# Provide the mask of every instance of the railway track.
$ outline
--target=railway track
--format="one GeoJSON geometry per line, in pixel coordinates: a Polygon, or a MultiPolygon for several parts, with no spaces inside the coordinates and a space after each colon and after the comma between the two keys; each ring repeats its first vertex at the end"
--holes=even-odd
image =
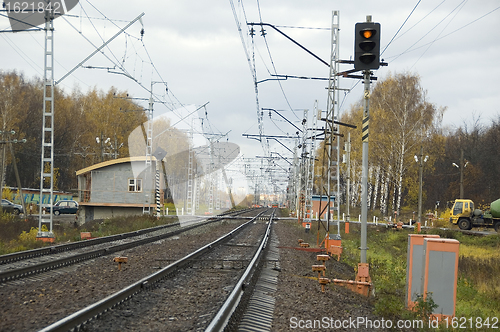
{"type": "Polygon", "coordinates": [[[278,240],[271,226],[273,218],[271,217],[268,229],[265,238],[255,256],[253,263],[249,264],[245,273],[240,279],[238,283],[219,311],[212,320],[205,331],[209,332],[222,331],[257,331],[262,332],[271,331],[274,309],[275,299],[274,295],[277,290],[278,276],[280,270],[279,257],[278,240]]]}
{"type": "Polygon", "coordinates": [[[180,222],[155,227],[137,231],[65,244],[49,247],[10,254],[0,256],[0,285],[7,282],[36,275],[76,264],[99,257],[108,255],[131,248],[139,246],[168,238],[190,230],[199,227],[218,221],[222,218],[234,217],[240,214],[244,214],[247,211],[239,211],[225,216],[218,216],[210,218],[196,217],[180,222]]]}
{"type": "Polygon", "coordinates": [[[258,262],[261,261],[270,234],[272,214],[261,220],[264,212],[260,212],[256,217],[252,218],[237,228],[214,241],[146,277],[83,309],[46,327],[41,331],[66,331],[85,324],[84,329],[90,331],[99,331],[123,329],[141,331],[147,328],[154,330],[205,330],[229,293],[234,300],[234,290],[244,289],[253,275],[258,262]],[[216,262],[214,266],[207,267],[206,262],[216,262]],[[250,262],[246,268],[242,269],[242,262],[250,262]]]}
{"type": "MultiPolygon", "coordinates": [[[[228,321],[227,330],[250,331],[279,331],[291,329],[291,316],[301,320],[310,317],[328,317],[341,320],[347,317],[367,317],[372,320],[381,318],[372,315],[370,303],[353,296],[347,290],[326,288],[326,295],[311,278],[316,276],[309,265],[315,261],[314,253],[291,249],[304,234],[304,230],[295,221],[281,220],[274,222],[267,243],[261,251],[260,265],[255,271],[246,274],[253,277],[240,283],[241,287],[235,287],[246,270],[248,263],[254,259],[250,252],[258,251],[260,243],[255,235],[262,234],[268,225],[267,221],[256,217],[246,228],[245,233],[234,234],[222,246],[211,245],[208,256],[190,257],[180,269],[168,272],[163,279],[159,274],[175,262],[180,261],[189,253],[195,253],[250,220],[250,214],[245,214],[239,220],[232,217],[166,239],[142,246],[115,253],[129,258],[119,271],[112,257],[101,257],[52,272],[39,275],[41,280],[26,278],[4,284],[0,289],[0,328],[1,332],[34,331],[54,329],[54,324],[67,323],[78,313],[87,313],[86,323],[76,322],[76,331],[185,331],[206,331],[233,290],[243,290],[231,314],[215,321],[228,321]],[[117,304],[101,311],[90,312],[96,303],[105,304],[118,294],[122,297],[117,304]],[[275,280],[279,272],[279,283],[275,280]]],[[[330,260],[332,277],[340,277],[351,271],[341,263],[330,260]]],[[[75,330],[71,324],[57,330],[75,330]]]]}

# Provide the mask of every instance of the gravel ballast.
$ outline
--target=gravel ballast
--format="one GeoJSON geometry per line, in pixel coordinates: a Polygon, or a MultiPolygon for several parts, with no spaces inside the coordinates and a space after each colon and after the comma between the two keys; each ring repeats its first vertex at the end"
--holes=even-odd
{"type": "MultiPolygon", "coordinates": [[[[111,294],[156,271],[161,266],[166,266],[160,258],[177,259],[214,240],[242,222],[231,221],[182,234],[176,237],[138,248],[131,249],[118,254],[128,257],[128,264],[123,264],[120,272],[110,256],[101,258],[46,276],[0,285],[0,331],[36,331],[111,294]]],[[[380,323],[382,318],[373,315],[373,307],[369,299],[336,285],[327,285],[323,294],[317,280],[317,273],[312,271],[311,266],[318,263],[315,256],[319,253],[296,250],[289,247],[298,248],[298,239],[302,238],[313,245],[316,243],[316,235],[312,233],[306,234],[303,228],[294,220],[279,219],[274,225],[274,231],[279,241],[280,267],[272,331],[372,331],[376,329],[360,325],[352,326],[353,321],[357,322],[362,319],[380,323]]],[[[183,306],[182,315],[188,317],[196,314],[197,299],[211,295],[211,289],[200,289],[195,285],[184,290],[186,294],[172,284],[171,292],[175,291],[178,299],[172,306],[183,306]]],[[[327,278],[354,279],[354,270],[350,267],[331,258],[327,263],[327,278]]],[[[166,325],[156,324],[154,330],[145,327],[144,331],[157,330],[160,325],[168,332],[174,317],[165,312],[164,316],[153,308],[154,315],[158,322],[164,321],[166,325]]],[[[382,327],[376,331],[385,331],[382,327]]],[[[108,324],[106,331],[111,331],[108,324]]],[[[134,330],[142,330],[136,326],[134,330]]],[[[120,312],[126,315],[126,310],[120,312]]],[[[188,330],[198,330],[194,327],[188,330]]]]}
{"type": "MultiPolygon", "coordinates": [[[[286,220],[282,219],[277,222],[275,230],[278,236],[280,245],[280,264],[281,270],[278,277],[278,285],[272,331],[292,331],[296,330],[313,331],[374,331],[385,331],[386,329],[376,328],[356,323],[370,320],[377,324],[382,323],[382,318],[373,315],[373,307],[369,299],[340,286],[330,284],[325,287],[325,292],[323,293],[317,279],[318,273],[312,271],[312,265],[320,264],[315,257],[320,253],[297,250],[291,248],[299,248],[298,239],[302,239],[313,247],[317,244],[315,232],[306,233],[304,228],[297,224],[297,220],[286,220]]],[[[353,279],[356,274],[352,268],[334,258],[326,262],[326,278],[353,279]]]]}

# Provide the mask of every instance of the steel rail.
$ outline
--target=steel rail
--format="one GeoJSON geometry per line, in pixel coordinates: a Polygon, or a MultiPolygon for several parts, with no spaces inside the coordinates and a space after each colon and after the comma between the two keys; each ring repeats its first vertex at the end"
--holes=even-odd
{"type": "Polygon", "coordinates": [[[123,302],[129,299],[141,291],[153,286],[157,282],[165,278],[176,270],[189,263],[189,261],[198,257],[204,254],[210,250],[216,245],[221,243],[232,237],[251,223],[266,211],[262,211],[256,217],[241,225],[225,235],[171,264],[149,276],[144,278],[113,294],[62,319],[40,330],[39,332],[64,332],[80,326],[90,320],[94,319],[123,302]]]}
{"type": "Polygon", "coordinates": [[[116,245],[103,249],[99,249],[84,253],[78,254],[68,257],[58,259],[51,261],[16,269],[0,272],[0,283],[3,283],[41,273],[60,268],[88,260],[107,255],[120,251],[153,242],[177,235],[181,233],[208,223],[214,222],[215,220],[206,223],[193,225],[171,232],[127,243],[116,245]]]}
{"type": "MultiPolygon", "coordinates": [[[[0,265],[41,256],[60,253],[62,252],[69,251],[100,244],[142,235],[157,231],[166,228],[168,228],[180,225],[180,222],[170,224],[157,226],[145,229],[130,232],[91,239],[64,244],[24,251],[17,252],[0,256],[0,265]]],[[[235,211],[225,212],[213,217],[208,218],[208,221],[212,221],[226,215],[236,215],[247,212],[249,209],[235,211]]]]}
{"type": "Polygon", "coordinates": [[[221,308],[215,316],[205,331],[208,332],[223,331],[232,315],[238,305],[248,283],[254,272],[267,244],[270,234],[274,212],[269,218],[268,227],[261,243],[250,263],[242,276],[221,308]]]}
{"type": "Polygon", "coordinates": [[[80,241],[48,247],[31,250],[17,252],[0,256],[0,265],[36,257],[64,252],[113,241],[115,241],[145,234],[163,229],[181,225],[177,222],[171,224],[158,226],[141,230],[125,233],[80,241]]]}
{"type": "MultiPolygon", "coordinates": [[[[220,216],[210,218],[205,222],[184,227],[178,230],[130,242],[116,245],[103,249],[99,249],[88,252],[75,255],[25,267],[0,272],[0,283],[3,283],[60,268],[84,261],[111,254],[120,251],[164,239],[184,232],[225,218],[220,216]]],[[[99,241],[91,242],[94,240],[80,241],[84,243],[88,241],[92,245],[99,244],[111,241],[119,240],[153,231],[159,229],[149,229],[144,232],[139,231],[116,235],[104,238],[94,239],[99,241]]],[[[236,214],[244,212],[237,211],[236,214]]]]}

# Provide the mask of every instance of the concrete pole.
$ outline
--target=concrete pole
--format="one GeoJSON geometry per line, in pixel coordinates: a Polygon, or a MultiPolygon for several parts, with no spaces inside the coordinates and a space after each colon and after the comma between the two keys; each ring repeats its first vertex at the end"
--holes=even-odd
{"type": "Polygon", "coordinates": [[[349,223],[350,219],[350,171],[351,173],[350,166],[350,161],[351,143],[350,132],[348,132],[346,147],[346,154],[347,172],[347,176],[346,197],[346,210],[347,214],[346,218],[346,222],[349,223]]]}
{"type": "MultiPolygon", "coordinates": [[[[5,144],[2,144],[2,160],[1,164],[0,183],[0,199],[3,199],[3,187],[4,182],[5,162],[5,157],[6,159],[5,152],[5,144]]],[[[3,142],[4,140],[4,136],[5,130],[3,131],[1,131],[2,139],[3,142]]],[[[2,214],[2,207],[0,203],[0,214],[2,214]]]]}
{"type": "Polygon", "coordinates": [[[423,146],[421,146],[419,160],[419,183],[418,210],[418,214],[417,221],[421,223],[422,221],[422,187],[423,167],[423,146]]]}
{"type": "Polygon", "coordinates": [[[465,150],[461,149],[460,168],[460,199],[463,199],[464,197],[464,187],[463,183],[464,179],[464,151],[465,150]]]}

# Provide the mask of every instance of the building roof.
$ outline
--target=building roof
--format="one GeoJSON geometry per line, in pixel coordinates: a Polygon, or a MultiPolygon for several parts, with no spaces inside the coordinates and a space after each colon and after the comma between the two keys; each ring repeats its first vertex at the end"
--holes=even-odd
{"type": "MultiPolygon", "coordinates": [[[[146,156],[137,156],[135,157],[129,157],[116,159],[112,159],[104,162],[98,163],[88,167],[82,169],[78,171],[76,171],[76,175],[78,176],[92,171],[98,169],[117,164],[133,162],[134,161],[146,161],[146,156]]],[[[152,156],[152,160],[156,161],[156,157],[152,156]]]]}

